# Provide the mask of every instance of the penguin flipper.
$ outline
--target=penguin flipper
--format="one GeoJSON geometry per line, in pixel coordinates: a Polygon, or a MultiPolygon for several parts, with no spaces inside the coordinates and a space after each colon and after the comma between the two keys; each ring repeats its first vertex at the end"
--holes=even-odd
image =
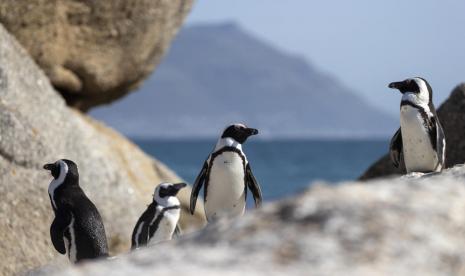
{"type": "Polygon", "coordinates": [[[260,186],[253,174],[249,163],[246,166],[246,181],[247,185],[251,192],[252,192],[256,207],[260,207],[262,202],[262,194],[260,186]]]}
{"type": "Polygon", "coordinates": [[[393,164],[396,168],[399,168],[401,162],[402,156],[403,147],[401,129],[399,128],[391,140],[390,145],[390,157],[393,164]]]}
{"type": "Polygon", "coordinates": [[[156,202],[153,202],[152,204],[148,206],[147,210],[143,213],[137,222],[134,228],[131,240],[131,249],[133,250],[142,246],[146,246],[149,240],[149,222],[156,214],[156,206],[157,206],[156,202]]]}
{"type": "Polygon", "coordinates": [[[438,157],[438,164],[441,168],[441,169],[445,167],[446,151],[446,145],[445,136],[441,124],[437,121],[435,117],[432,117],[432,124],[434,129],[430,132],[432,136],[430,141],[434,141],[434,145],[433,146],[436,150],[438,157]]]}
{"type": "Polygon", "coordinates": [[[193,214],[195,210],[197,198],[201,188],[205,180],[208,168],[208,164],[206,160],[203,166],[193,185],[190,200],[190,213],[193,214]]]}
{"type": "Polygon", "coordinates": [[[60,213],[57,213],[55,218],[52,223],[50,229],[50,234],[53,246],[60,254],[66,254],[66,250],[63,237],[64,237],[64,232],[71,222],[71,217],[70,215],[63,212],[58,212],[60,213]]]}
{"type": "Polygon", "coordinates": [[[131,249],[133,250],[146,245],[148,242],[148,226],[146,222],[147,221],[139,220],[136,225],[133,231],[131,242],[131,249]]]}

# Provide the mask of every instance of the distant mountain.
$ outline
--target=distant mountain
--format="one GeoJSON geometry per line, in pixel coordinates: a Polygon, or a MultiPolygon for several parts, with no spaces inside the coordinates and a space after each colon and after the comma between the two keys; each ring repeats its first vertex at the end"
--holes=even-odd
{"type": "Polygon", "coordinates": [[[367,104],[336,78],[320,71],[303,58],[279,50],[247,33],[235,24],[228,23],[213,25],[198,25],[183,29],[173,43],[169,53],[155,72],[144,84],[140,91],[132,94],[122,100],[111,105],[93,110],[90,114],[128,135],[140,137],[203,137],[216,136],[227,123],[239,121],[260,129],[263,137],[351,137],[384,136],[392,134],[397,120],[367,104]]]}

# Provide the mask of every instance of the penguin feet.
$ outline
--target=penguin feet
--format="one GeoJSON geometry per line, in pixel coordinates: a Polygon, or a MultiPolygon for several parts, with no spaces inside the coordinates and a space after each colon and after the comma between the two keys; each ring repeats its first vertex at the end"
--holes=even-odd
{"type": "Polygon", "coordinates": [[[409,173],[401,177],[403,179],[417,179],[422,177],[427,174],[420,172],[413,172],[409,173]]]}

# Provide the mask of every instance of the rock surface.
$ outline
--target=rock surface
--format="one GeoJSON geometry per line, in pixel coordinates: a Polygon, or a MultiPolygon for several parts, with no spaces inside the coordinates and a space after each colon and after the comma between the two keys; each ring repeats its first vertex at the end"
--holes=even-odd
{"type": "Polygon", "coordinates": [[[72,0],[59,0],[49,1],[39,0],[25,1],[7,0],[0,2],[0,22],[15,36],[47,74],[55,88],[61,92],[69,105],[85,110],[93,106],[110,102],[126,94],[141,82],[154,68],[158,63],[191,7],[193,0],[116,0],[112,1],[72,0]]]}
{"type": "MultiPolygon", "coordinates": [[[[451,167],[457,164],[461,164],[465,163],[465,83],[457,86],[452,92],[448,99],[438,108],[437,113],[444,130],[446,138],[446,167],[451,167]]],[[[387,154],[372,165],[359,179],[363,180],[390,175],[402,174],[405,173],[405,168],[399,169],[393,166],[388,154],[387,154]]],[[[386,145],[387,150],[390,145],[386,145]]]]}
{"type": "Polygon", "coordinates": [[[120,256],[116,260],[95,262],[67,268],[54,274],[52,268],[36,271],[31,275],[66,275],[70,276],[87,275],[247,275],[461,275],[465,272],[465,215],[465,167],[455,167],[440,175],[433,176],[396,178],[373,181],[368,185],[361,183],[347,183],[337,186],[317,185],[295,197],[279,202],[267,204],[260,210],[250,212],[236,221],[224,220],[179,240],[120,256]]]}
{"type": "MultiPolygon", "coordinates": [[[[161,163],[148,157],[136,146],[112,130],[77,111],[68,108],[62,98],[54,91],[47,78],[15,40],[0,26],[0,273],[5,275],[39,266],[48,262],[57,255],[50,241],[49,228],[53,215],[48,196],[47,189],[51,179],[50,174],[41,168],[43,164],[65,157],[76,161],[79,167],[81,186],[100,211],[103,217],[112,252],[121,252],[129,247],[131,231],[138,217],[150,201],[154,186],[162,181],[179,181],[178,177],[161,163]]],[[[195,226],[203,223],[203,214],[197,212],[195,218],[183,212],[183,226],[190,225],[195,226]]],[[[180,196],[183,202],[188,203],[189,190],[184,190],[180,196]]]]}

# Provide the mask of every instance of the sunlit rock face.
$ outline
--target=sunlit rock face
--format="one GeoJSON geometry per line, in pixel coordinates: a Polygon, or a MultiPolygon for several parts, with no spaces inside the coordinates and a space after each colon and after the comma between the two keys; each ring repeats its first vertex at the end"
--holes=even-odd
{"type": "Polygon", "coordinates": [[[235,220],[224,219],[194,234],[185,236],[180,240],[163,244],[118,257],[114,260],[91,263],[62,270],[53,274],[53,268],[36,270],[33,275],[106,275],[126,275],[132,273],[139,275],[410,275],[456,275],[464,272],[465,250],[463,246],[465,240],[465,168],[460,166],[436,175],[411,175],[407,177],[370,181],[368,185],[359,182],[345,183],[335,186],[315,185],[310,189],[283,201],[267,204],[261,209],[249,212],[242,218],[235,220]]]}
{"type": "MultiPolygon", "coordinates": [[[[112,253],[123,252],[129,248],[132,229],[141,213],[151,201],[154,187],[162,181],[180,181],[179,177],[158,161],[147,156],[136,146],[114,131],[81,113],[68,107],[63,99],[52,87],[45,75],[15,40],[0,26],[0,274],[8,275],[45,264],[57,256],[50,240],[49,228],[53,218],[53,214],[47,190],[51,179],[50,173],[42,169],[43,164],[66,158],[73,160],[77,163],[80,175],[80,185],[102,214],[112,253]]],[[[199,211],[193,216],[183,212],[181,221],[183,228],[200,226],[204,222],[203,214],[199,211]]],[[[188,204],[190,190],[184,189],[180,195],[184,211],[188,204]]],[[[60,255],[61,260],[67,261],[66,257],[60,255]]]]}
{"type": "Polygon", "coordinates": [[[125,95],[134,89],[154,68],[158,64],[191,7],[193,0],[123,0],[101,1],[83,0],[79,1],[69,0],[59,0],[49,1],[37,0],[23,1],[8,0],[0,2],[0,21],[10,33],[15,36],[49,77],[53,86],[60,91],[70,106],[84,110],[100,104],[108,103],[125,95]]]}

